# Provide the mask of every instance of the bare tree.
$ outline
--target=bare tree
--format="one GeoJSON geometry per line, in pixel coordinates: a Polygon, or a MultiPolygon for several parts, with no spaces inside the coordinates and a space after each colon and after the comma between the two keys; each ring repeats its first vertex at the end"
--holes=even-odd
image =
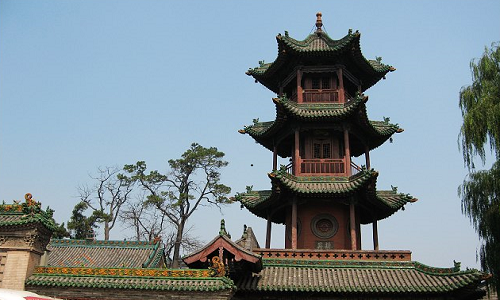
{"type": "MultiPolygon", "coordinates": [[[[152,241],[159,237],[163,241],[166,256],[171,258],[174,249],[176,236],[175,224],[171,223],[170,219],[154,206],[148,204],[145,196],[138,196],[137,201],[127,203],[120,214],[120,218],[126,229],[132,229],[134,234],[130,239],[152,241]]],[[[181,243],[181,247],[185,253],[191,252],[203,246],[199,238],[190,234],[193,227],[185,229],[181,243]]],[[[169,267],[173,265],[171,260],[169,267]]]]}
{"type": "Polygon", "coordinates": [[[165,176],[157,171],[151,171],[146,175],[146,163],[142,160],[133,165],[125,165],[124,170],[130,174],[130,180],[137,182],[148,193],[147,204],[153,206],[165,215],[175,227],[175,236],[173,252],[173,268],[179,267],[180,253],[187,221],[202,203],[218,205],[231,202],[227,197],[230,192],[230,188],[220,183],[220,169],[229,164],[223,160],[224,154],[214,147],[206,148],[193,142],[190,148],[183,153],[180,159],[168,160],[170,170],[165,176]]]}
{"type": "Polygon", "coordinates": [[[140,195],[136,201],[127,203],[120,214],[120,218],[126,229],[132,229],[134,233],[133,239],[138,241],[142,240],[153,241],[158,235],[164,239],[167,235],[168,230],[171,230],[171,225],[165,215],[163,214],[153,207],[145,203],[146,199],[145,195],[140,195]]]}
{"type": "Polygon", "coordinates": [[[105,240],[109,240],[109,236],[111,229],[113,229],[119,216],[122,206],[129,201],[133,186],[133,182],[118,172],[121,170],[116,167],[105,167],[103,168],[98,168],[98,173],[96,177],[90,176],[96,183],[92,186],[85,185],[79,188],[80,202],[86,204],[92,211],[92,216],[100,223],[104,224],[104,236],[105,240]]]}

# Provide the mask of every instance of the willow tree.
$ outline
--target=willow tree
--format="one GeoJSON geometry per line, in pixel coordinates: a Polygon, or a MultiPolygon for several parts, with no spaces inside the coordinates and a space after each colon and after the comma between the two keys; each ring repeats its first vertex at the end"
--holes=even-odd
{"type": "Polygon", "coordinates": [[[148,193],[146,204],[154,207],[167,217],[174,226],[176,232],[174,240],[173,257],[173,268],[179,267],[181,245],[185,239],[185,234],[187,221],[200,206],[204,204],[220,205],[231,202],[227,197],[230,192],[230,188],[220,183],[220,170],[228,164],[223,158],[225,153],[219,151],[214,147],[206,148],[194,143],[182,155],[180,159],[172,159],[168,161],[169,169],[167,173],[163,174],[155,170],[148,173],[145,161],[140,161],[133,165],[127,165],[123,168],[129,175],[130,180],[136,182],[148,193]]]}
{"type": "Polygon", "coordinates": [[[470,172],[458,189],[459,195],[462,199],[462,212],[470,218],[471,222],[482,241],[479,253],[482,268],[493,275],[492,282],[497,291],[500,291],[500,49],[498,43],[492,45],[491,49],[486,48],[483,56],[479,59],[471,61],[470,66],[472,74],[472,84],[461,89],[459,104],[462,112],[463,120],[459,137],[462,148],[464,162],[470,172]],[[473,160],[479,160],[484,168],[489,152],[494,160],[492,166],[489,170],[477,170],[473,160]]]}

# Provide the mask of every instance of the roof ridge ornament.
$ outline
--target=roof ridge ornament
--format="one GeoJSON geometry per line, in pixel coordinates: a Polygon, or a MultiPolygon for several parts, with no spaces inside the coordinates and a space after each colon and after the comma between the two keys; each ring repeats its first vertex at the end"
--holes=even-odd
{"type": "Polygon", "coordinates": [[[316,30],[316,34],[317,33],[323,32],[322,31],[321,27],[323,26],[322,19],[322,13],[320,12],[319,11],[316,15],[317,19],[315,24],[317,28],[316,30]]]}
{"type": "Polygon", "coordinates": [[[228,236],[226,237],[231,238],[231,235],[226,231],[225,224],[225,220],[223,219],[221,219],[220,226],[219,235],[222,236],[228,236]]]}

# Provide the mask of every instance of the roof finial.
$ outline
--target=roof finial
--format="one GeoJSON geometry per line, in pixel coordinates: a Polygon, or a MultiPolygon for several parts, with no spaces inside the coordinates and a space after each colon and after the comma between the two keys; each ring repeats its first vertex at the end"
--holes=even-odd
{"type": "Polygon", "coordinates": [[[219,235],[228,235],[228,234],[225,227],[225,220],[223,219],[221,219],[220,228],[219,235]]]}
{"type": "Polygon", "coordinates": [[[316,31],[317,32],[322,32],[322,31],[321,27],[323,26],[322,19],[322,14],[323,13],[319,12],[315,15],[317,16],[316,24],[315,24],[317,28],[316,31]]]}

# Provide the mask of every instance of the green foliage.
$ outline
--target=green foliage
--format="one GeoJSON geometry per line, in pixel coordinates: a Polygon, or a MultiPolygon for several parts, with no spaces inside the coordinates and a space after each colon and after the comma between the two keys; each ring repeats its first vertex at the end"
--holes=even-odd
{"type": "Polygon", "coordinates": [[[153,206],[169,219],[176,229],[177,233],[175,240],[174,255],[174,268],[180,257],[180,247],[182,243],[186,222],[202,203],[207,203],[217,205],[232,203],[227,196],[231,191],[230,187],[220,183],[220,170],[229,164],[223,160],[224,153],[219,151],[214,147],[206,148],[194,143],[182,155],[180,159],[172,159],[168,161],[169,171],[166,175],[154,170],[147,173],[147,166],[144,161],[140,161],[133,165],[125,165],[124,170],[129,174],[128,181],[136,182],[148,193],[146,205],[153,206]]]}
{"type": "Polygon", "coordinates": [[[478,155],[484,164],[486,156],[485,148],[488,143],[491,151],[495,156],[497,160],[500,159],[500,49],[497,44],[492,46],[492,50],[486,49],[483,55],[479,60],[473,60],[470,65],[472,74],[473,83],[469,86],[463,87],[460,92],[460,100],[459,104],[462,112],[463,120],[459,138],[461,139],[462,150],[465,164],[470,168],[474,168],[473,158],[478,155]]]}
{"type": "Polygon", "coordinates": [[[65,227],[64,222],[61,224],[59,224],[54,220],[56,230],[53,232],[52,237],[52,238],[57,239],[69,238],[70,237],[70,233],[68,231],[65,227]]]}
{"type": "Polygon", "coordinates": [[[72,216],[68,222],[67,227],[71,232],[71,239],[84,239],[94,230],[92,229],[97,227],[96,222],[98,221],[95,216],[87,217],[84,215],[84,211],[89,207],[85,202],[80,202],[76,204],[72,212],[72,216]]]}
{"type": "Polygon", "coordinates": [[[469,217],[473,226],[483,242],[479,251],[479,256],[482,268],[493,275],[492,282],[496,290],[500,292],[500,48],[494,44],[491,49],[486,49],[482,57],[478,60],[473,60],[470,64],[473,82],[470,86],[463,87],[460,92],[460,107],[462,111],[463,121],[459,137],[462,148],[464,162],[470,171],[468,176],[458,190],[459,194],[462,199],[462,212],[469,217]],[[494,156],[495,162],[490,170],[475,171],[474,158],[479,157],[484,166],[486,159],[486,152],[488,148],[494,156]]]}

